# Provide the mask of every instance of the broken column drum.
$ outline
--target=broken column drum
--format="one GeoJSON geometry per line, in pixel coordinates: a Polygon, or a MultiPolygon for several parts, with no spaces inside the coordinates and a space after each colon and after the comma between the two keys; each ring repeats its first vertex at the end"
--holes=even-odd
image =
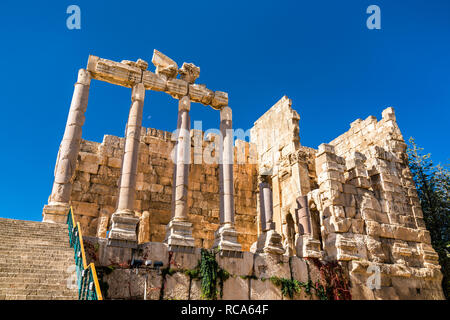
{"type": "Polygon", "coordinates": [[[282,254],[286,252],[282,245],[282,238],[280,234],[275,230],[275,224],[273,221],[273,200],[272,191],[268,182],[267,183],[268,177],[266,176],[260,176],[259,193],[260,209],[261,233],[256,244],[256,252],[262,252],[276,254],[282,254]]]}

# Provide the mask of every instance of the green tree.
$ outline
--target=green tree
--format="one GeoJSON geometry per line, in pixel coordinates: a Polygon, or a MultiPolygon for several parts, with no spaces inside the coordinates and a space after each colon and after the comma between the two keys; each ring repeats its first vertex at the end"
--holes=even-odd
{"type": "Polygon", "coordinates": [[[434,166],[431,158],[431,154],[423,154],[423,148],[418,147],[413,138],[410,138],[407,152],[409,161],[409,167],[413,177],[421,204],[426,227],[430,234],[433,247],[439,255],[439,262],[442,268],[443,278],[442,286],[447,299],[450,299],[450,235],[449,231],[450,227],[450,171],[439,164],[434,166]]]}

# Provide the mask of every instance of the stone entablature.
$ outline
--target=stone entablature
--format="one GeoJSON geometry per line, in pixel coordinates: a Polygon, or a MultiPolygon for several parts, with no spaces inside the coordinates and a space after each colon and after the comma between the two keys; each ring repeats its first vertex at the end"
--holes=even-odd
{"type": "Polygon", "coordinates": [[[178,100],[187,95],[192,102],[197,102],[218,109],[228,105],[228,93],[221,91],[213,91],[205,87],[205,85],[192,83],[200,74],[200,69],[192,64],[184,64],[180,71],[181,79],[176,78],[179,70],[177,65],[174,61],[155,50],[152,61],[156,67],[155,73],[145,69],[149,66],[146,62],[140,59],[136,62],[125,60],[121,62],[117,62],[95,56],[89,56],[87,68],[93,79],[104,81],[113,84],[131,88],[138,83],[142,83],[146,90],[161,91],[165,92],[178,100]],[[190,73],[195,73],[191,77],[187,76],[190,73]]]}

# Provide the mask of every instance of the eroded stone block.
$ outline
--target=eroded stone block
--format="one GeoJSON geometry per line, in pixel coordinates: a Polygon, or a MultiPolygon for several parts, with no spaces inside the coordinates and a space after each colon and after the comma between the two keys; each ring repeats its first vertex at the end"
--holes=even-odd
{"type": "Polygon", "coordinates": [[[266,253],[264,254],[255,254],[254,265],[254,273],[256,277],[261,278],[269,278],[273,276],[284,278],[290,278],[290,274],[289,261],[287,256],[266,253]]]}
{"type": "Polygon", "coordinates": [[[276,286],[268,279],[264,281],[251,279],[250,284],[251,282],[251,287],[250,300],[281,300],[282,296],[280,288],[276,286]]]}
{"type": "Polygon", "coordinates": [[[164,300],[189,300],[189,277],[183,273],[178,272],[171,275],[167,275],[166,278],[164,288],[164,300]]]}
{"type": "Polygon", "coordinates": [[[245,279],[239,276],[234,277],[230,277],[224,282],[223,291],[223,300],[249,300],[249,283],[251,280],[245,278],[245,279]]]}

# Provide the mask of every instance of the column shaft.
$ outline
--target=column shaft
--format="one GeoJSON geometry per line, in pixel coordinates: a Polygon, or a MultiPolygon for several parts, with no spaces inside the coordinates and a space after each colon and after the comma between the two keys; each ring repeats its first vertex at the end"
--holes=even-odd
{"type": "Polygon", "coordinates": [[[263,181],[259,186],[260,191],[260,201],[261,223],[261,231],[264,232],[270,230],[274,230],[273,214],[272,203],[272,192],[268,183],[263,181]]]}
{"type": "Polygon", "coordinates": [[[145,93],[144,85],[140,83],[134,86],[132,94],[132,104],[130,109],[126,132],[126,136],[121,176],[117,211],[133,211],[134,209],[135,192],[137,171],[139,146],[140,142],[143,108],[145,93]]]}
{"type": "Polygon", "coordinates": [[[123,159],[117,208],[111,219],[112,225],[108,238],[108,244],[113,246],[133,248],[137,247],[137,234],[136,230],[139,220],[134,213],[134,205],[138,160],[138,156],[140,140],[145,89],[142,83],[138,83],[133,87],[132,94],[132,103],[127,124],[123,159]]]}
{"type": "Polygon", "coordinates": [[[82,133],[82,129],[85,119],[85,112],[87,108],[90,84],[90,76],[88,71],[80,68],[78,76],[78,80],[75,85],[73,96],[63,138],[60,147],[57,163],[55,170],[55,178],[50,202],[69,203],[72,184],[70,181],[75,171],[77,157],[79,150],[82,133]]]}
{"type": "Polygon", "coordinates": [[[175,199],[173,218],[179,221],[187,221],[187,217],[188,209],[187,205],[188,181],[190,158],[190,118],[189,114],[190,106],[190,100],[188,96],[184,96],[179,102],[178,127],[178,133],[176,149],[176,162],[174,166],[175,176],[174,187],[175,199]]]}
{"type": "Polygon", "coordinates": [[[84,69],[80,69],[78,73],[78,78],[76,82],[64,133],[59,150],[54,175],[55,177],[51,195],[49,199],[49,204],[45,206],[43,212],[44,216],[43,221],[50,222],[64,222],[64,217],[67,212],[69,205],[72,188],[72,178],[75,172],[77,158],[79,151],[83,125],[85,120],[85,112],[87,108],[90,84],[90,73],[84,69]]]}
{"type": "Polygon", "coordinates": [[[174,164],[172,179],[172,188],[171,207],[171,218],[174,218],[175,212],[175,202],[176,186],[177,166],[177,162],[178,138],[179,130],[181,121],[180,112],[178,112],[177,124],[176,137],[172,136],[172,141],[175,141],[174,147],[173,149],[172,160],[174,164]]]}
{"type": "Polygon", "coordinates": [[[301,235],[305,234],[310,235],[312,234],[311,222],[311,218],[309,209],[307,196],[303,196],[299,196],[296,200],[297,201],[299,225],[299,234],[301,235]]]}
{"type": "Polygon", "coordinates": [[[222,145],[220,149],[219,164],[220,202],[220,223],[232,226],[234,225],[234,197],[233,174],[234,155],[232,125],[232,112],[230,107],[224,107],[220,113],[220,129],[222,137],[222,145]]]}
{"type": "Polygon", "coordinates": [[[191,143],[190,134],[190,119],[189,115],[190,105],[190,100],[189,96],[185,96],[179,101],[177,131],[177,139],[175,147],[174,161],[175,161],[174,167],[172,197],[172,218],[166,228],[166,236],[165,241],[168,245],[170,250],[181,250],[185,252],[192,252],[195,242],[192,236],[192,224],[188,220],[188,207],[187,203],[188,185],[188,180],[190,160],[191,153],[190,152],[191,143]]]}
{"type": "Polygon", "coordinates": [[[269,183],[267,183],[267,176],[262,176],[259,178],[263,181],[259,184],[260,206],[261,234],[258,238],[256,245],[256,252],[262,252],[274,254],[283,254],[285,251],[281,243],[282,238],[279,233],[275,229],[275,224],[273,220],[273,205],[272,192],[269,183]]]}
{"type": "Polygon", "coordinates": [[[227,105],[220,110],[220,121],[221,141],[219,151],[219,173],[220,195],[220,226],[216,233],[213,248],[219,248],[225,251],[241,251],[241,246],[236,239],[238,235],[234,227],[234,213],[235,215],[234,200],[233,169],[234,161],[234,153],[232,123],[232,110],[227,105]]]}

